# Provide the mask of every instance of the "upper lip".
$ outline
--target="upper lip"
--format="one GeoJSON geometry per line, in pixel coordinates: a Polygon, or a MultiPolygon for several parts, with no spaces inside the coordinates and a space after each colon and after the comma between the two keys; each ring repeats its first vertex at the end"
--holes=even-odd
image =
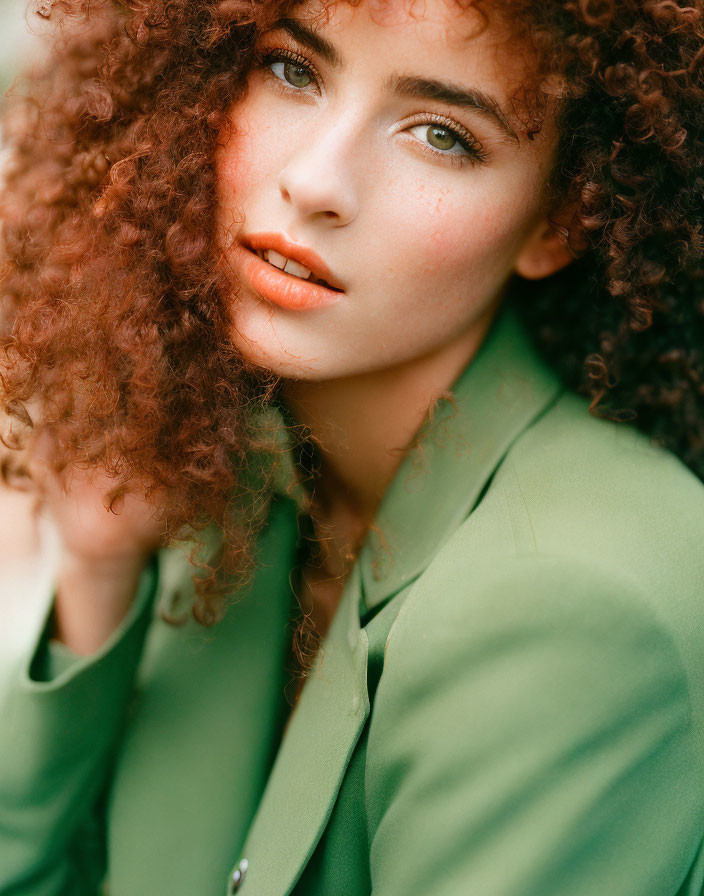
{"type": "Polygon", "coordinates": [[[344,290],[344,288],[317,253],[311,249],[297,244],[281,234],[267,233],[250,234],[242,239],[243,244],[254,250],[267,250],[272,249],[284,256],[303,265],[312,272],[313,277],[324,281],[330,286],[339,290],[344,290]]]}

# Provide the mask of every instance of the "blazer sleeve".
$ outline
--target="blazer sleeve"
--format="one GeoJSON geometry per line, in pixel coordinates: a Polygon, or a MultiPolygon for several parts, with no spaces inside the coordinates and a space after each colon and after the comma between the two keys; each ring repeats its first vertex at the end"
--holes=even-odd
{"type": "Polygon", "coordinates": [[[158,578],[156,558],[143,573],[134,602],[127,617],[97,654],[83,659],[47,641],[45,630],[32,650],[0,685],[0,892],[5,896],[90,896],[97,893],[104,873],[105,859],[98,805],[109,774],[111,758],[119,741],[135,674],[149,622],[158,578]]]}
{"type": "Polygon", "coordinates": [[[376,696],[367,750],[367,798],[373,896],[666,896],[679,893],[704,833],[701,758],[686,674],[672,636],[641,588],[578,561],[531,556],[483,564],[483,568],[428,571],[408,598],[387,640],[384,670],[376,696]]]}

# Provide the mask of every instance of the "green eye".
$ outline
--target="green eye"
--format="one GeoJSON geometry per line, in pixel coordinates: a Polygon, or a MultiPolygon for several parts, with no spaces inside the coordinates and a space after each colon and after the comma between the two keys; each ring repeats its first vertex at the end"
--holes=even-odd
{"type": "Polygon", "coordinates": [[[436,158],[449,160],[454,164],[463,164],[468,161],[478,163],[486,161],[486,156],[482,147],[469,131],[465,134],[448,125],[435,121],[427,121],[409,128],[409,132],[422,146],[425,151],[436,158]]]}
{"type": "Polygon", "coordinates": [[[446,151],[452,149],[457,142],[456,138],[447,129],[434,125],[430,125],[427,129],[426,137],[430,145],[437,149],[446,151]]]}
{"type": "Polygon", "coordinates": [[[278,80],[300,91],[312,86],[316,86],[318,82],[317,74],[314,67],[303,58],[299,58],[282,49],[275,49],[263,52],[260,58],[262,67],[269,70],[278,80]]]}
{"type": "Polygon", "coordinates": [[[309,72],[306,67],[298,63],[290,62],[279,63],[283,68],[283,76],[286,81],[296,88],[304,88],[310,85],[312,80],[309,72]]]}

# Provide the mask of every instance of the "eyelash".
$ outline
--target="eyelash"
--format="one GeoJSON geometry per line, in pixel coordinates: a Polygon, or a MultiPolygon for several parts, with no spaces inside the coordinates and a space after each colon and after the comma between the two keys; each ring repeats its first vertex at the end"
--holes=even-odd
{"type": "MultiPolygon", "coordinates": [[[[435,114],[422,114],[411,119],[410,126],[427,124],[429,126],[436,125],[453,137],[467,154],[450,153],[435,149],[419,140],[416,141],[421,149],[435,160],[439,159],[456,167],[461,167],[467,164],[481,164],[487,161],[487,154],[481,145],[472,134],[448,118],[435,114]]],[[[275,62],[286,62],[298,65],[308,73],[316,84],[320,84],[320,76],[312,62],[300,54],[285,48],[275,48],[262,51],[257,58],[258,67],[268,70],[282,90],[300,92],[306,88],[298,88],[285,82],[270,69],[275,62]]]]}

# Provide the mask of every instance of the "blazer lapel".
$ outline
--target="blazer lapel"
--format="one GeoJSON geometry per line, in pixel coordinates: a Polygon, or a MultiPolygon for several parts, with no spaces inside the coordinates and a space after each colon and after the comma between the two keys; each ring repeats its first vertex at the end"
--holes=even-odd
{"type": "Polygon", "coordinates": [[[359,570],[351,574],[332,624],[290,720],[264,795],[243,848],[239,867],[247,867],[236,894],[263,896],[283,896],[290,893],[317,844],[326,825],[349,761],[369,714],[366,674],[368,643],[359,621],[360,585],[359,570]]]}

